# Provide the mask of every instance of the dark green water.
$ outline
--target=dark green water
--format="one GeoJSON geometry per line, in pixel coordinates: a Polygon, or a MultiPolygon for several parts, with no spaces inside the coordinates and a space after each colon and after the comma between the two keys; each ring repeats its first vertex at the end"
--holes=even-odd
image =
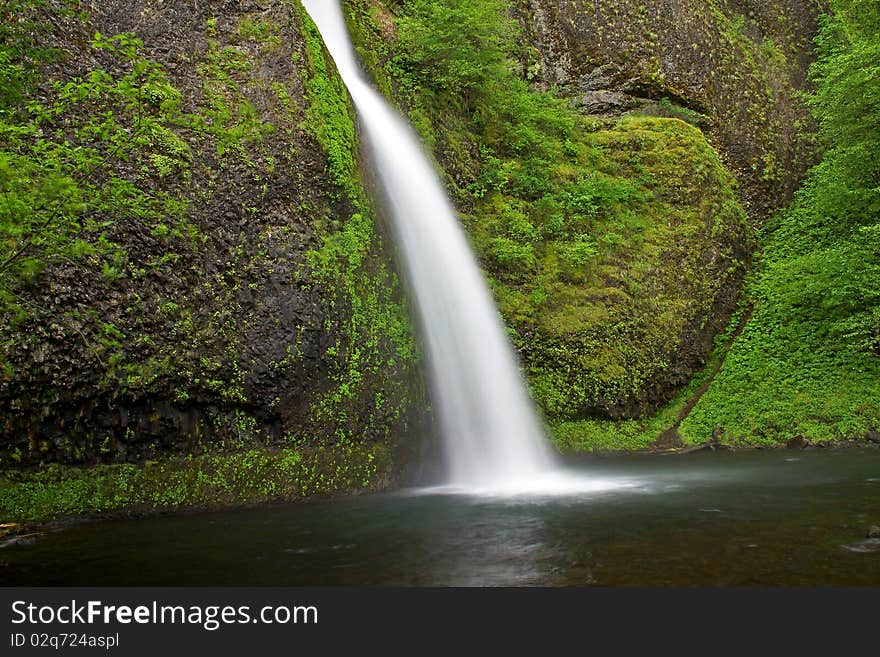
{"type": "Polygon", "coordinates": [[[597,489],[577,494],[503,498],[400,492],[229,512],[86,524],[48,534],[30,545],[16,545],[0,550],[3,583],[41,585],[457,585],[471,586],[524,585],[574,586],[880,585],[880,540],[865,538],[868,527],[880,524],[880,449],[855,450],[694,453],[689,455],[639,455],[586,459],[570,464],[597,489]]]}

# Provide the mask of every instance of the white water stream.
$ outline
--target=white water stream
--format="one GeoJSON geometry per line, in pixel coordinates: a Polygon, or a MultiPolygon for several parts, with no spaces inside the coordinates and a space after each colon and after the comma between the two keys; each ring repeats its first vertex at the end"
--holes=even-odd
{"type": "Polygon", "coordinates": [[[318,28],[356,107],[369,155],[384,193],[398,249],[420,321],[430,375],[431,396],[442,434],[447,483],[452,487],[468,490],[529,490],[555,472],[555,460],[526,390],[493,299],[448,198],[415,133],[364,78],[354,52],[338,0],[303,0],[304,6],[318,28]]]}

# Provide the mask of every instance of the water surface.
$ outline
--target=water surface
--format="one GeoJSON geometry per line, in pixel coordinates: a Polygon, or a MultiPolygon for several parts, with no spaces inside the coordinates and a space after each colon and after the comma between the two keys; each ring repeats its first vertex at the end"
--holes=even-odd
{"type": "Polygon", "coordinates": [[[865,538],[868,527],[880,524],[880,449],[860,450],[725,452],[682,455],[634,455],[580,459],[569,464],[572,473],[565,486],[543,485],[522,496],[501,492],[465,495],[438,489],[397,492],[228,512],[85,524],[49,534],[33,544],[0,549],[3,578],[13,584],[56,585],[335,585],[452,586],[540,585],[557,586],[880,585],[880,541],[865,538]]]}

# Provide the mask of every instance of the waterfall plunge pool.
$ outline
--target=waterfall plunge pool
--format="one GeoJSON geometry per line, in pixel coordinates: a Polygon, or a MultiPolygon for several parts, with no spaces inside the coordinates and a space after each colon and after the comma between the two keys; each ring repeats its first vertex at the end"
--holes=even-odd
{"type": "Polygon", "coordinates": [[[81,524],[47,534],[28,545],[14,545],[0,550],[0,580],[7,585],[48,585],[533,586],[731,586],[735,585],[880,586],[880,540],[865,537],[869,527],[880,524],[880,449],[843,449],[839,450],[704,452],[682,455],[639,454],[569,459],[567,473],[518,493],[509,490],[461,491],[446,488],[418,489],[234,511],[81,524]]]}

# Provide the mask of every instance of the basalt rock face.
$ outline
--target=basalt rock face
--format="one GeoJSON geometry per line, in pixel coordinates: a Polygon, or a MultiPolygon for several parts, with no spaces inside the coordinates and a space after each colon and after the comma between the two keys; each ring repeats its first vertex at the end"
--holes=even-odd
{"type": "MultiPolygon", "coordinates": [[[[0,377],[0,455],[4,468],[50,462],[77,463],[140,461],[171,453],[197,453],[216,446],[285,445],[311,450],[346,441],[384,441],[403,436],[421,406],[415,351],[395,273],[352,171],[341,172],[307,116],[319,103],[336,108],[335,120],[349,140],[336,139],[336,147],[355,160],[354,117],[314,35],[311,44],[299,2],[212,2],[119,0],[90,4],[88,18],[65,13],[61,2],[32,8],[37,21],[48,25],[63,57],[45,66],[38,96],[51,99],[54,87],[100,70],[117,80],[135,65],[113,52],[90,45],[94,34],[132,33],[143,42],[136,61],[151,61],[180,96],[180,107],[167,125],[171,135],[185,143],[187,163],[178,171],[156,173],[135,154],[126,160],[109,158],[112,175],[167,203],[163,220],[126,213],[117,205],[100,207],[79,221],[95,220],[104,225],[101,241],[115,245],[111,255],[102,251],[80,258],[50,259],[35,278],[13,284],[18,310],[0,313],[4,369],[0,377]],[[345,190],[344,175],[353,177],[345,190]]],[[[68,118],[68,125],[83,125],[94,108],[85,103],[68,118]]],[[[82,239],[97,242],[99,235],[84,228],[82,239]]]]}
{"type": "Polygon", "coordinates": [[[753,0],[680,0],[657,2],[570,0],[526,0],[518,13],[535,47],[537,65],[531,68],[537,82],[557,86],[587,113],[615,114],[640,104],[651,112],[655,103],[664,99],[704,116],[703,125],[741,185],[741,197],[754,225],[759,225],[774,210],[786,204],[813,158],[808,135],[812,125],[809,111],[796,94],[807,87],[806,72],[811,60],[812,40],[816,32],[816,3],[800,0],[765,2],[753,0]]]}

